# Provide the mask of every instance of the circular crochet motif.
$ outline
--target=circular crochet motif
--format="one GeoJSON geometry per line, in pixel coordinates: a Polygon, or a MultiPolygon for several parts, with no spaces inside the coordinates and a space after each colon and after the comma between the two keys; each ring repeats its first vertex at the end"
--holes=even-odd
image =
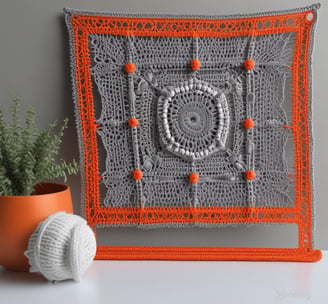
{"type": "Polygon", "coordinates": [[[158,103],[158,116],[160,139],[163,145],[167,150],[176,155],[190,161],[203,159],[220,150],[224,150],[228,133],[229,123],[229,111],[225,95],[208,83],[200,80],[192,79],[181,84],[175,87],[168,87],[163,90],[158,103]]]}

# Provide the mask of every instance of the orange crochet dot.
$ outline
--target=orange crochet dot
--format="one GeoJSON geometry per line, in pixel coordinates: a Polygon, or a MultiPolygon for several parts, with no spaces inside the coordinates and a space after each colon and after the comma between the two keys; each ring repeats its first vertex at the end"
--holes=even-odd
{"type": "Polygon", "coordinates": [[[201,66],[201,64],[199,60],[197,59],[193,59],[190,64],[191,65],[191,69],[194,70],[198,70],[201,66]]]}
{"type": "Polygon", "coordinates": [[[189,177],[189,182],[194,184],[198,182],[199,178],[199,176],[196,172],[192,172],[189,177]]]}
{"type": "Polygon", "coordinates": [[[255,63],[254,60],[250,59],[248,59],[244,61],[244,66],[246,70],[251,70],[255,67],[255,63]]]}
{"type": "Polygon", "coordinates": [[[133,73],[136,69],[135,65],[131,62],[130,62],[126,64],[125,67],[125,71],[128,73],[133,73]]]}
{"type": "Polygon", "coordinates": [[[245,173],[245,177],[247,180],[251,180],[255,179],[256,175],[254,171],[250,170],[247,170],[245,173]]]}
{"type": "Polygon", "coordinates": [[[246,119],[245,119],[243,123],[243,126],[247,129],[252,129],[254,126],[254,121],[250,118],[246,119]]]}
{"type": "Polygon", "coordinates": [[[142,179],[143,175],[143,172],[139,169],[135,169],[132,173],[132,178],[136,180],[138,180],[142,179]]]}
{"type": "Polygon", "coordinates": [[[133,117],[129,119],[128,123],[131,128],[134,128],[138,126],[139,122],[137,118],[133,117]]]}

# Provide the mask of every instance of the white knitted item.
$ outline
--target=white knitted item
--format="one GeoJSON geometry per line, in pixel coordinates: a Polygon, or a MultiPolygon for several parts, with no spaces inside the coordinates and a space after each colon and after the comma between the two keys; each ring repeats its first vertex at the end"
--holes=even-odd
{"type": "Polygon", "coordinates": [[[44,221],[40,223],[30,238],[28,248],[25,252],[31,266],[30,272],[39,272],[45,276],[49,281],[59,281],[69,279],[73,279],[77,282],[91,264],[96,253],[96,240],[93,232],[84,219],[76,215],[68,214],[64,212],[59,212],[50,216],[44,221]]]}

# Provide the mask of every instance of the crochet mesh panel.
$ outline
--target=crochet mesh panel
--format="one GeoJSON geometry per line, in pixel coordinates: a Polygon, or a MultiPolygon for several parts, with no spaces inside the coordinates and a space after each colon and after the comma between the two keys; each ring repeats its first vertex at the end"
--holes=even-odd
{"type": "MultiPolygon", "coordinates": [[[[313,32],[319,5],[282,12],[272,12],[261,14],[229,16],[196,16],[130,15],[84,12],[66,9],[65,14],[70,36],[73,86],[80,143],[82,180],[82,193],[84,212],[90,225],[153,227],[225,226],[234,224],[285,223],[297,224],[299,228],[299,248],[288,252],[271,249],[254,256],[265,259],[272,255],[277,259],[282,255],[303,260],[318,259],[318,252],[312,250],[314,214],[313,210],[311,112],[311,60],[313,32]]],[[[147,249],[116,248],[117,254],[126,257],[149,258],[147,249]]],[[[227,248],[203,252],[205,258],[229,256],[227,248]]],[[[233,249],[240,259],[250,259],[251,249],[233,249]]],[[[181,255],[195,256],[196,252],[178,248],[181,255]]],[[[158,249],[157,256],[166,258],[166,253],[158,249]]],[[[115,256],[116,252],[109,253],[103,248],[104,256],[115,256]]]]}
{"type": "Polygon", "coordinates": [[[169,37],[131,37],[103,35],[89,35],[89,43],[91,60],[91,71],[101,97],[102,108],[100,117],[97,121],[99,135],[107,152],[106,171],[102,173],[102,179],[108,190],[103,204],[113,207],[154,207],[247,206],[251,203],[264,206],[293,206],[288,194],[288,187],[293,187],[284,156],[285,143],[290,131],[281,126],[290,124],[281,105],[284,99],[283,89],[286,77],[291,77],[291,70],[286,67],[292,65],[292,52],[295,39],[295,33],[283,33],[256,37],[210,38],[196,39],[192,37],[175,38],[169,37]],[[249,72],[241,65],[247,57],[253,58],[257,66],[254,72],[249,72]],[[135,166],[143,171],[143,182],[135,182],[130,176],[135,166]],[[245,130],[241,122],[251,116],[255,122],[254,131],[245,130]],[[197,72],[190,69],[189,63],[196,55],[203,67],[197,72]],[[137,68],[132,77],[123,68],[126,61],[133,61],[137,68]],[[248,169],[255,170],[257,178],[252,183],[246,180],[243,173],[248,169]],[[127,122],[131,115],[139,120],[138,130],[131,130],[127,122]],[[201,176],[196,186],[189,183],[188,177],[193,170],[201,176]]]}

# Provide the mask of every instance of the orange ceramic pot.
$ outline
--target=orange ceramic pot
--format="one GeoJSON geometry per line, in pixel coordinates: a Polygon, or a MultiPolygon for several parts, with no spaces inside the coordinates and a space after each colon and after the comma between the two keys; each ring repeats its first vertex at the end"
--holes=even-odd
{"type": "Polygon", "coordinates": [[[35,188],[35,193],[30,196],[0,196],[0,265],[12,270],[19,271],[28,271],[29,267],[28,260],[23,253],[27,249],[29,238],[39,223],[48,217],[49,215],[59,211],[65,211],[68,213],[73,213],[72,199],[70,189],[67,185],[55,183],[40,183],[35,188]]]}

